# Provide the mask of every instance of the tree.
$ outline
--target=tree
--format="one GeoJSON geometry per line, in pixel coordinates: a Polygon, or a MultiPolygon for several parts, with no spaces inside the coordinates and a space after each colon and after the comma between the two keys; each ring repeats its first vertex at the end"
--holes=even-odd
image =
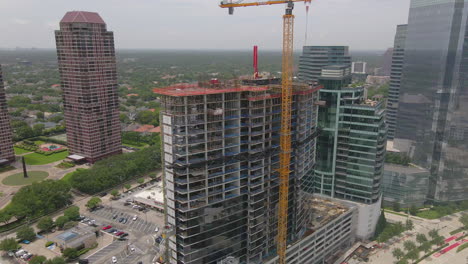
{"type": "Polygon", "coordinates": [[[437,237],[439,236],[438,231],[439,230],[433,229],[431,230],[430,230],[428,234],[429,234],[429,235],[433,240],[437,237]]]}
{"type": "Polygon", "coordinates": [[[41,218],[38,223],[37,226],[41,231],[47,231],[45,232],[51,231],[54,225],[54,223],[51,217],[47,216],[42,218],[41,218]]]}
{"type": "Polygon", "coordinates": [[[6,210],[0,210],[0,222],[2,222],[6,225],[11,220],[12,216],[12,214],[6,210]]]}
{"type": "Polygon", "coordinates": [[[459,219],[460,223],[464,226],[465,229],[468,229],[468,214],[463,214],[459,219]]]}
{"type": "Polygon", "coordinates": [[[406,222],[405,226],[406,230],[410,230],[409,231],[413,230],[414,226],[413,221],[409,219],[407,219],[406,222]]]}
{"type": "Polygon", "coordinates": [[[102,202],[102,200],[98,197],[93,197],[86,203],[86,207],[90,210],[93,210],[99,206],[102,202]]]}
{"type": "Polygon", "coordinates": [[[156,179],[157,178],[157,174],[155,173],[150,173],[148,176],[152,179],[156,179]]]}
{"type": "Polygon", "coordinates": [[[406,258],[403,258],[396,263],[397,264],[408,264],[408,262],[406,258]]]}
{"type": "Polygon", "coordinates": [[[409,251],[406,256],[408,258],[414,261],[416,261],[419,257],[419,251],[416,249],[412,249],[414,250],[409,251]]]}
{"type": "Polygon", "coordinates": [[[13,238],[7,238],[1,241],[0,242],[0,250],[8,252],[8,251],[12,251],[18,249],[19,247],[19,245],[17,241],[13,238]]]}
{"type": "Polygon", "coordinates": [[[43,264],[66,264],[65,258],[64,260],[62,257],[56,257],[50,260],[48,260],[43,264]]]}
{"type": "Polygon", "coordinates": [[[428,241],[426,236],[423,234],[417,234],[416,239],[417,242],[421,245],[426,242],[428,241]]]}
{"type": "Polygon", "coordinates": [[[37,120],[38,119],[44,119],[44,112],[42,112],[40,111],[36,113],[37,120]]]}
{"type": "Polygon", "coordinates": [[[398,202],[394,202],[396,203],[393,203],[393,210],[396,212],[400,212],[401,211],[400,204],[398,202]]]}
{"type": "Polygon", "coordinates": [[[32,227],[24,226],[17,231],[16,235],[17,239],[21,241],[24,240],[32,241],[36,238],[36,234],[33,228],[32,227]]]}
{"type": "Polygon", "coordinates": [[[409,212],[410,214],[415,216],[418,212],[418,210],[416,206],[414,205],[412,205],[409,210],[409,212]]]}
{"type": "Polygon", "coordinates": [[[64,207],[71,202],[70,186],[66,183],[62,181],[46,180],[45,181],[34,183],[30,185],[22,187],[13,197],[9,207],[13,215],[19,218],[27,216],[33,218],[42,216],[53,212],[64,207]]]}
{"type": "Polygon", "coordinates": [[[125,189],[129,190],[131,187],[131,185],[130,184],[126,184],[124,185],[125,189]]]}
{"type": "Polygon", "coordinates": [[[125,114],[121,113],[119,116],[120,122],[123,123],[130,123],[130,121],[129,117],[125,114]]]}
{"type": "Polygon", "coordinates": [[[113,199],[116,199],[117,198],[119,194],[118,190],[114,190],[116,189],[112,190],[110,193],[113,197],[113,199]]]}
{"type": "Polygon", "coordinates": [[[437,245],[441,245],[444,241],[444,238],[443,237],[439,235],[440,236],[435,237],[432,242],[437,245]]]}
{"type": "Polygon", "coordinates": [[[406,251],[407,250],[409,252],[417,248],[415,243],[413,241],[409,240],[405,241],[403,245],[406,251]]]}
{"type": "Polygon", "coordinates": [[[78,220],[80,217],[79,207],[77,206],[72,206],[68,208],[64,211],[64,216],[65,216],[70,220],[78,220]]]}
{"type": "Polygon", "coordinates": [[[144,179],[143,178],[139,178],[137,181],[137,183],[142,184],[144,183],[144,179]]]}
{"type": "Polygon", "coordinates": [[[40,136],[42,135],[45,128],[45,125],[43,124],[36,124],[34,125],[33,125],[32,129],[34,136],[40,136]]]}
{"type": "Polygon", "coordinates": [[[70,222],[65,223],[63,227],[63,229],[67,230],[68,229],[75,227],[77,224],[77,222],[73,221],[68,221],[70,222]]]}
{"type": "Polygon", "coordinates": [[[58,227],[62,229],[67,222],[69,222],[69,218],[65,216],[61,216],[56,219],[55,223],[58,227]]]}
{"type": "Polygon", "coordinates": [[[35,256],[33,256],[29,262],[31,264],[41,264],[45,263],[47,259],[46,258],[45,256],[37,255],[35,256]]]}
{"type": "Polygon", "coordinates": [[[420,249],[426,253],[429,253],[431,251],[432,245],[431,246],[430,242],[427,241],[423,243],[420,247],[420,249]]]}
{"type": "Polygon", "coordinates": [[[72,260],[78,258],[78,250],[74,248],[66,248],[63,252],[63,254],[62,255],[68,259],[72,260]]]}
{"type": "Polygon", "coordinates": [[[404,257],[405,254],[404,253],[400,248],[396,248],[392,251],[392,255],[398,260],[399,260],[404,257]]]}

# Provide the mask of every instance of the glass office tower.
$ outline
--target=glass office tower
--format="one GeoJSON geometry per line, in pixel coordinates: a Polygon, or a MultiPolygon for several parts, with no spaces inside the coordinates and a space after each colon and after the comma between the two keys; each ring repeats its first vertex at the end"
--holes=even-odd
{"type": "Polygon", "coordinates": [[[468,199],[468,66],[467,17],[468,1],[462,0],[411,0],[403,69],[402,74],[398,108],[395,147],[410,154],[413,162],[430,170],[431,180],[429,198],[438,201],[452,201],[468,199]]]}

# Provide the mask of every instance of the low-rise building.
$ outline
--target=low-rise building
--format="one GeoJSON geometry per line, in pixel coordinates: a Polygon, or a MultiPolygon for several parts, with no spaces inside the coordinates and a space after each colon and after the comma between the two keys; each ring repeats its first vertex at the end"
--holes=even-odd
{"type": "Polygon", "coordinates": [[[83,227],[79,226],[65,231],[62,233],[52,238],[51,241],[57,244],[57,246],[63,250],[67,248],[89,248],[93,246],[96,242],[96,232],[95,228],[89,227],[83,227]]]}

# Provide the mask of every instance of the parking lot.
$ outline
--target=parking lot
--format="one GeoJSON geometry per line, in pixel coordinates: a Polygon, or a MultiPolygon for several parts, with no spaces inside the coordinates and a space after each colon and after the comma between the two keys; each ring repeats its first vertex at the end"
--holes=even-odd
{"type": "Polygon", "coordinates": [[[97,263],[100,259],[105,257],[112,252],[120,248],[123,250],[126,245],[127,245],[127,241],[119,241],[117,240],[112,243],[111,244],[92,255],[87,258],[90,264],[95,263],[97,263]]]}
{"type": "Polygon", "coordinates": [[[157,226],[156,224],[145,221],[144,214],[137,216],[137,220],[133,220],[133,218],[136,214],[131,215],[128,213],[120,211],[121,210],[114,209],[107,207],[105,207],[94,211],[93,210],[92,214],[103,218],[109,221],[110,225],[116,224],[125,226],[125,229],[132,231],[138,231],[142,233],[147,234],[154,233],[157,226]],[[123,218],[126,219],[126,223],[118,221],[123,218]]]}

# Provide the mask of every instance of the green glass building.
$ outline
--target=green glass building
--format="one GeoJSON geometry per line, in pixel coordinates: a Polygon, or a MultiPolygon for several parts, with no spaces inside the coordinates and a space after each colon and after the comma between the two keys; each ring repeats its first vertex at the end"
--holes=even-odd
{"type": "Polygon", "coordinates": [[[365,204],[375,204],[381,199],[381,183],[383,175],[387,131],[384,119],[385,113],[383,101],[374,101],[365,99],[363,87],[352,87],[350,69],[348,65],[323,66],[320,82],[324,87],[320,91],[318,125],[321,130],[317,143],[317,163],[313,179],[313,189],[315,193],[365,204]]]}

